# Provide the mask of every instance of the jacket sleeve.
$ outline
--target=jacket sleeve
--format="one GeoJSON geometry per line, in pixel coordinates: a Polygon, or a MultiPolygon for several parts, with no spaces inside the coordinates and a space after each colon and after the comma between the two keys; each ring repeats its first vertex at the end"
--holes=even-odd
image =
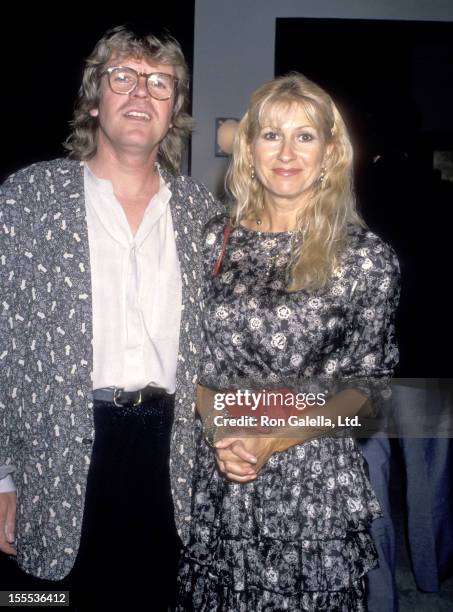
{"type": "Polygon", "coordinates": [[[0,475],[4,477],[14,471],[14,452],[12,439],[11,402],[16,390],[11,389],[11,373],[13,369],[15,344],[14,340],[15,330],[15,323],[20,320],[20,314],[17,310],[17,300],[20,289],[20,269],[19,258],[20,218],[18,202],[27,190],[27,184],[17,179],[17,175],[12,175],[0,188],[0,281],[1,291],[0,314],[0,475]]]}
{"type": "Polygon", "coordinates": [[[210,191],[201,183],[194,181],[195,188],[200,202],[203,225],[204,225],[211,219],[219,215],[220,213],[225,214],[226,212],[226,208],[224,204],[214,197],[210,191]]]}

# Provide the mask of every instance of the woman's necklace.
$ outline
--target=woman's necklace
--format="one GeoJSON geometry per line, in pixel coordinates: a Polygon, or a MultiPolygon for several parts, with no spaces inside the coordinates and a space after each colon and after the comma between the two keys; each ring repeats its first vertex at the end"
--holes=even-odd
{"type": "MultiPolygon", "coordinates": [[[[277,237],[265,236],[263,232],[259,229],[258,233],[262,249],[266,256],[266,262],[265,266],[266,270],[266,276],[269,277],[274,270],[283,269],[286,271],[291,258],[293,248],[297,245],[298,239],[298,232],[294,230],[290,231],[284,232],[291,236],[286,248],[277,251],[276,253],[272,254],[278,244],[277,237]]],[[[262,219],[257,216],[256,221],[258,228],[262,225],[262,219]]]]}

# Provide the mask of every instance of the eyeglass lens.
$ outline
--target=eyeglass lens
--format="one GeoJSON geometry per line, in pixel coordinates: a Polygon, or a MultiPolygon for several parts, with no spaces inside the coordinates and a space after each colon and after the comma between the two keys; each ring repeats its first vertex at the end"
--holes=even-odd
{"type": "MultiPolygon", "coordinates": [[[[115,92],[122,94],[126,94],[132,92],[137,85],[139,77],[138,73],[132,69],[126,68],[116,68],[109,73],[110,85],[115,92]]],[[[157,99],[166,99],[170,98],[173,92],[173,77],[164,73],[151,73],[147,79],[147,87],[151,96],[157,99]]]]}

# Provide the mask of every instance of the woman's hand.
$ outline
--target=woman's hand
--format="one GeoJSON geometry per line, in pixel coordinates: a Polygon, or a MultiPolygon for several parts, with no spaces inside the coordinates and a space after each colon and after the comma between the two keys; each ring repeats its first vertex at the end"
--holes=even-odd
{"type": "Polygon", "coordinates": [[[220,472],[229,479],[238,482],[249,482],[256,479],[258,473],[268,460],[273,453],[282,450],[281,445],[281,440],[277,438],[264,437],[243,437],[239,438],[235,437],[225,438],[215,443],[216,460],[220,472]]]}

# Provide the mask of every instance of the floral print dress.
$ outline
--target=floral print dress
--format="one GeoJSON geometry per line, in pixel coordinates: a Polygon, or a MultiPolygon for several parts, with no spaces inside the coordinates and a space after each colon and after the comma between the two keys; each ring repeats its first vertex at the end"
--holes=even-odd
{"type": "MultiPolygon", "coordinates": [[[[322,437],[272,455],[255,481],[243,484],[229,481],[217,472],[213,450],[205,443],[198,425],[198,445],[194,473],[191,539],[182,556],[179,581],[179,610],[197,610],[207,612],[255,612],[291,610],[352,612],[366,610],[365,574],[377,564],[375,548],[368,532],[370,522],[382,514],[367,477],[363,458],[355,440],[348,436],[322,437]]],[[[204,385],[230,389],[233,381],[244,379],[270,386],[296,379],[328,378],[388,380],[398,359],[393,322],[399,291],[398,263],[394,252],[373,233],[357,225],[348,226],[348,245],[329,285],[321,291],[286,292],[285,270],[293,238],[291,233],[262,233],[239,226],[231,231],[218,275],[212,273],[221,250],[226,218],[215,218],[206,226],[204,259],[206,284],[204,315],[206,350],[202,360],[200,378],[204,385]]]]}

